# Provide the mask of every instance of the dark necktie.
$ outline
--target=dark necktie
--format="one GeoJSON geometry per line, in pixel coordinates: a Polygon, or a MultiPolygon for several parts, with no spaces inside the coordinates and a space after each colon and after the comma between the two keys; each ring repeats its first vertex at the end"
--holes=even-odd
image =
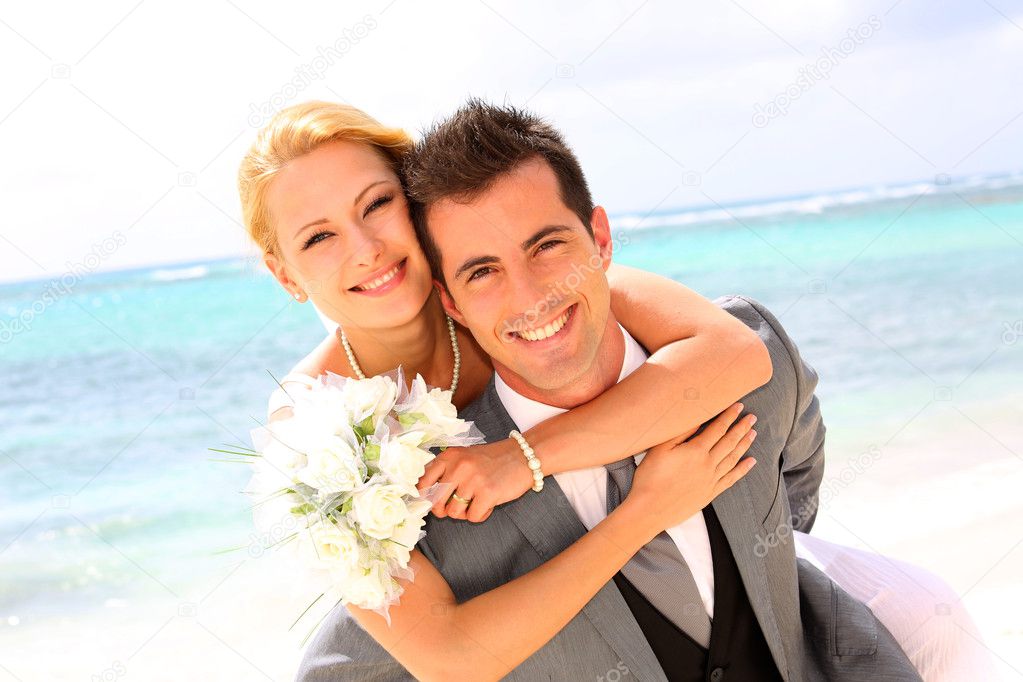
{"type": "MultiPolygon", "coordinates": [[[[637,552],[621,570],[626,579],[664,616],[705,648],[710,648],[711,622],[690,569],[675,543],[665,530],[637,552]]],[[[632,456],[604,466],[608,472],[607,499],[607,513],[611,513],[629,493],[637,466],[632,456]]]]}

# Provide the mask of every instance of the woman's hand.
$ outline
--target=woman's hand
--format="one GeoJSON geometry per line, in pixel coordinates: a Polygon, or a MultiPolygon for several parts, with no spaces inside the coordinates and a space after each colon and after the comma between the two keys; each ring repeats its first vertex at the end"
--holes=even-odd
{"type": "Polygon", "coordinates": [[[530,490],[533,484],[532,473],[519,445],[510,438],[492,443],[468,447],[456,447],[448,448],[429,463],[417,486],[421,492],[435,483],[449,484],[453,486],[451,490],[460,498],[470,500],[468,506],[453,496],[437,502],[431,511],[437,516],[480,522],[487,520],[495,506],[516,499],[530,490]]]}
{"type": "Polygon", "coordinates": [[[756,435],[752,427],[756,420],[755,415],[748,415],[736,423],[738,416],[742,411],[742,404],[736,403],[717,416],[703,431],[689,440],[678,438],[650,449],[636,470],[632,488],[621,506],[632,505],[643,511],[644,527],[651,539],[664,530],[678,524],[698,512],[752,469],[756,462],[754,458],[740,459],[748,450],[756,435]]]}

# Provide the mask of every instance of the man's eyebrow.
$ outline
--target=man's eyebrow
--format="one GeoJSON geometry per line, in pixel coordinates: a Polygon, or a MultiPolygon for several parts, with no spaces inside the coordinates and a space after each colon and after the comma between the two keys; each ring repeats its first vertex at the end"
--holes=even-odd
{"type": "MultiPolygon", "coordinates": [[[[522,250],[527,250],[546,237],[552,234],[567,232],[572,232],[572,228],[564,225],[551,225],[543,227],[520,244],[522,250]]],[[[497,263],[501,260],[495,256],[476,256],[463,262],[456,271],[454,275],[454,279],[458,279],[467,271],[477,266],[497,263]]]]}
{"type": "Polygon", "coordinates": [[[480,265],[484,265],[498,263],[500,259],[495,256],[477,256],[464,261],[455,272],[454,278],[458,279],[467,271],[480,265]]]}
{"type": "MultiPolygon", "coordinates": [[[[353,205],[357,205],[368,191],[374,187],[389,182],[385,179],[381,179],[366,186],[356,197],[353,202],[353,205]]],[[[312,226],[323,224],[330,221],[326,218],[321,218],[308,223],[299,228],[295,233],[296,238],[306,229],[312,226]]]]}
{"type": "Polygon", "coordinates": [[[563,225],[550,225],[541,229],[529,238],[522,242],[521,246],[522,250],[527,250],[547,236],[553,234],[573,231],[570,227],[563,225]]]}

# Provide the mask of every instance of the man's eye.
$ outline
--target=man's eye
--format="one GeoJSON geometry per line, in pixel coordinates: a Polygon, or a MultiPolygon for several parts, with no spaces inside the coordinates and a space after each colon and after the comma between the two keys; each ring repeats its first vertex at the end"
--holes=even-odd
{"type": "Polygon", "coordinates": [[[373,211],[391,202],[394,198],[392,194],[386,194],[379,197],[367,206],[364,213],[364,217],[373,211]]]}
{"type": "Polygon", "coordinates": [[[482,278],[487,276],[492,272],[492,268],[488,267],[481,267],[472,272],[468,278],[468,281],[474,281],[482,278]]]}
{"type": "Polygon", "coordinates": [[[564,240],[550,240],[545,242],[544,242],[538,247],[537,251],[539,252],[549,250],[556,246],[564,243],[564,240]]]}
{"type": "Polygon", "coordinates": [[[309,239],[304,243],[303,250],[307,249],[319,242],[332,235],[332,233],[324,231],[321,231],[309,237],[309,239]]]}

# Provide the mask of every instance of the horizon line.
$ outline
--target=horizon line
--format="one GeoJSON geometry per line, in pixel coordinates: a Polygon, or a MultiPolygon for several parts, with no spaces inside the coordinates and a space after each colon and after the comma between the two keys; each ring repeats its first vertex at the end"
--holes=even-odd
{"type": "MultiPolygon", "coordinates": [[[[939,174],[928,180],[921,179],[887,184],[875,184],[848,186],[838,189],[812,191],[795,194],[764,196],[741,199],[719,204],[711,203],[683,205],[649,211],[645,216],[693,213],[724,208],[744,208],[816,198],[830,197],[871,189],[896,189],[919,185],[929,185],[937,188],[961,184],[976,179],[987,181],[1016,177],[1023,185],[1023,168],[1011,170],[985,174],[974,174],[959,176],[946,176],[948,181],[941,183],[937,182],[939,174]]],[[[178,269],[189,267],[239,261],[255,257],[255,255],[239,252],[234,254],[192,259],[165,261],[153,261],[121,267],[100,268],[86,275],[122,274],[167,268],[178,269]]],[[[61,276],[67,271],[59,271],[39,275],[6,279],[0,276],[0,286],[50,281],[61,276]]],[[[626,219],[642,215],[641,210],[610,213],[611,218],[626,219]]],[[[876,203],[893,199],[879,196],[866,200],[863,204],[876,203]]]]}

